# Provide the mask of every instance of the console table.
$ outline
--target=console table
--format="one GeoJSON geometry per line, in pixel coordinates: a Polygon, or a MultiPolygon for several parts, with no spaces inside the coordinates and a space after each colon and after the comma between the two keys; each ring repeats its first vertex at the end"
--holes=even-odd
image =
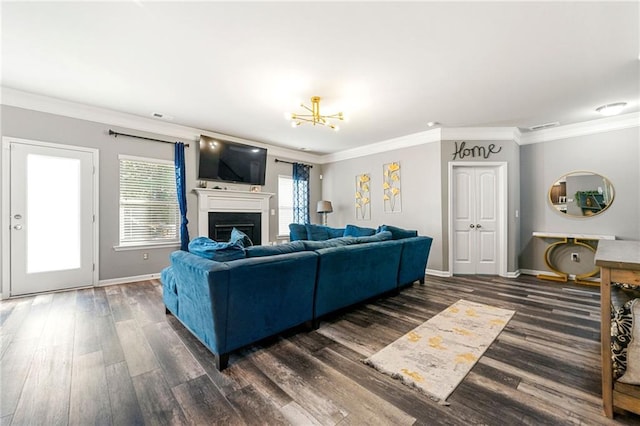
{"type": "MultiPolygon", "coordinates": [[[[607,235],[595,235],[585,234],[565,233],[533,232],[533,236],[542,239],[554,239],[558,240],[547,247],[544,254],[544,259],[546,266],[557,275],[538,274],[537,277],[543,279],[561,282],[567,282],[569,277],[568,273],[560,270],[551,260],[551,253],[558,247],[564,244],[574,244],[580,246],[585,247],[594,252],[596,251],[594,247],[586,242],[597,242],[601,240],[615,240],[615,236],[607,235]]],[[[598,285],[593,281],[586,279],[592,277],[599,272],[599,267],[595,266],[590,272],[576,275],[574,279],[576,283],[591,285],[598,285]]]]}
{"type": "Polygon", "coordinates": [[[640,286],[640,242],[634,241],[601,241],[596,252],[595,262],[601,269],[601,344],[602,384],[603,407],[607,417],[613,418],[613,407],[618,407],[640,415],[640,387],[617,382],[613,383],[612,361],[611,354],[611,282],[620,282],[640,286]]]}

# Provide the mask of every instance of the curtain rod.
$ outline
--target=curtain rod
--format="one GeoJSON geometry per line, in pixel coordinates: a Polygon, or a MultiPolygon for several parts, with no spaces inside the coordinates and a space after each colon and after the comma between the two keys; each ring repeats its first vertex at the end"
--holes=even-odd
{"type": "MultiPolygon", "coordinates": [[[[280,162],[290,164],[294,164],[296,163],[288,161],[282,160],[280,160],[276,158],[275,161],[276,163],[280,162]]],[[[302,163],[298,163],[310,167],[308,168],[313,168],[313,165],[306,164],[302,163]]]]}
{"type": "MultiPolygon", "coordinates": [[[[108,134],[113,136],[116,137],[120,135],[129,137],[136,138],[158,142],[175,144],[177,142],[174,142],[163,140],[152,138],[135,135],[118,132],[114,131],[111,129],[109,129],[108,134]]],[[[189,147],[189,143],[185,143],[185,147],[189,147]]]]}

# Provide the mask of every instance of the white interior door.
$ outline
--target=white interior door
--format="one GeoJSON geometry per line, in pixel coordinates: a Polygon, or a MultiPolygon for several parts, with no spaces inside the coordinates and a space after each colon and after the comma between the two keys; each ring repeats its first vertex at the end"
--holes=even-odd
{"type": "Polygon", "coordinates": [[[94,284],[95,241],[94,232],[94,154],[85,150],[68,149],[54,146],[12,142],[9,146],[10,160],[10,292],[12,296],[84,286],[94,284]]]}
{"type": "Polygon", "coordinates": [[[498,214],[498,167],[454,167],[453,172],[452,239],[453,261],[453,272],[460,274],[498,274],[499,233],[498,214]]]}

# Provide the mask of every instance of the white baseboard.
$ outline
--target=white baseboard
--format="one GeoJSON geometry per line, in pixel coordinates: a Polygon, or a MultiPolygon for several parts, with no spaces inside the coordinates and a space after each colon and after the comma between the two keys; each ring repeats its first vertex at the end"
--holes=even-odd
{"type": "Polygon", "coordinates": [[[428,275],[442,277],[450,277],[452,276],[449,271],[445,271],[429,269],[426,269],[425,273],[428,275]]]}
{"type": "Polygon", "coordinates": [[[112,285],[130,283],[144,281],[154,279],[160,279],[160,273],[155,273],[153,274],[148,274],[136,276],[128,277],[117,278],[104,280],[100,280],[96,286],[108,286],[112,285]]]}
{"type": "Polygon", "coordinates": [[[519,270],[514,271],[516,272],[507,272],[506,277],[507,278],[517,278],[521,275],[521,271],[519,270]]]}

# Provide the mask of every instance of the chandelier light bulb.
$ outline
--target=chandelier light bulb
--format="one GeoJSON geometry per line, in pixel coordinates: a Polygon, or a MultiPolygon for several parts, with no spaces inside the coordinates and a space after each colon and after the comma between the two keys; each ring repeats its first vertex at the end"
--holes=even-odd
{"type": "Polygon", "coordinates": [[[285,120],[291,120],[292,118],[292,114],[289,112],[285,112],[284,114],[285,120]]]}
{"type": "Polygon", "coordinates": [[[290,123],[292,128],[296,128],[298,125],[298,123],[294,121],[290,121],[292,122],[290,123]]]}

